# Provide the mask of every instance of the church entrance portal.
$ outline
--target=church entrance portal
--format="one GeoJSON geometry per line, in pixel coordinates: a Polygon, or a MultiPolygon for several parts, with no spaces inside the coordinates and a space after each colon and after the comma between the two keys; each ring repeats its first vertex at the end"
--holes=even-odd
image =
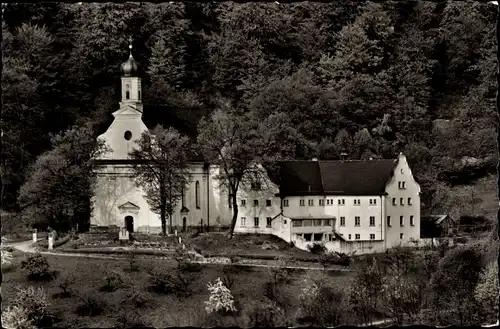
{"type": "Polygon", "coordinates": [[[131,216],[126,216],[125,219],[125,226],[128,232],[131,233],[134,231],[134,224],[133,217],[131,216]]]}
{"type": "Polygon", "coordinates": [[[186,232],[186,223],[187,221],[185,216],[183,219],[183,229],[182,227],[183,232],[186,232]]]}

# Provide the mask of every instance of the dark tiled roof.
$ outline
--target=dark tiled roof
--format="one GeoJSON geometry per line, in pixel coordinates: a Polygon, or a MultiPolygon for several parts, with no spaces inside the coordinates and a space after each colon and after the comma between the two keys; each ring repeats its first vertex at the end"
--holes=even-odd
{"type": "Polygon", "coordinates": [[[308,195],[382,195],[385,191],[385,185],[391,177],[397,160],[374,160],[364,161],[356,160],[354,161],[288,161],[281,164],[280,180],[281,178],[280,190],[281,196],[308,195]]]}

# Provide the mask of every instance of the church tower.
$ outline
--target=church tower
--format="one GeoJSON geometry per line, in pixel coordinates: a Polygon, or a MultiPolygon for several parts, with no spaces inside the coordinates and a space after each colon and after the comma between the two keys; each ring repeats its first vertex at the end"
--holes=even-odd
{"type": "Polygon", "coordinates": [[[121,79],[121,97],[120,108],[123,108],[127,106],[130,106],[136,109],[142,113],[143,109],[142,101],[141,80],[138,75],[139,75],[139,67],[132,55],[132,40],[133,39],[129,38],[129,46],[130,52],[128,60],[121,65],[122,78],[121,79]]]}

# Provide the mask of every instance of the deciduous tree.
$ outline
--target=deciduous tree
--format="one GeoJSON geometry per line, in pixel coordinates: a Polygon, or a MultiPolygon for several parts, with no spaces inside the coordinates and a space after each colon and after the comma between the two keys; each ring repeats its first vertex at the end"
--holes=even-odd
{"type": "Polygon", "coordinates": [[[162,233],[166,235],[166,219],[168,213],[169,221],[170,233],[173,233],[173,215],[178,202],[182,197],[189,179],[188,162],[189,139],[172,128],[165,129],[159,125],[152,130],[145,132],[137,142],[137,147],[130,152],[130,157],[138,162],[133,165],[132,172],[138,186],[142,187],[145,192],[146,199],[152,210],[160,214],[162,226],[162,233]]]}

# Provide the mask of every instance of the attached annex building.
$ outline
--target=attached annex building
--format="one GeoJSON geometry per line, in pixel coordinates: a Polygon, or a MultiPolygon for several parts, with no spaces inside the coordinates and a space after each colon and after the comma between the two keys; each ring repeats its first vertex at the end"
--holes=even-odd
{"type": "Polygon", "coordinates": [[[274,234],[302,249],[314,243],[323,243],[328,249],[338,251],[364,253],[381,251],[397,245],[410,245],[410,241],[420,239],[420,186],[414,179],[405,156],[401,153],[398,158],[393,160],[385,160],[309,161],[298,161],[282,162],[279,186],[273,184],[274,193],[269,192],[246,191],[239,196],[240,214],[235,232],[274,234]]]}

